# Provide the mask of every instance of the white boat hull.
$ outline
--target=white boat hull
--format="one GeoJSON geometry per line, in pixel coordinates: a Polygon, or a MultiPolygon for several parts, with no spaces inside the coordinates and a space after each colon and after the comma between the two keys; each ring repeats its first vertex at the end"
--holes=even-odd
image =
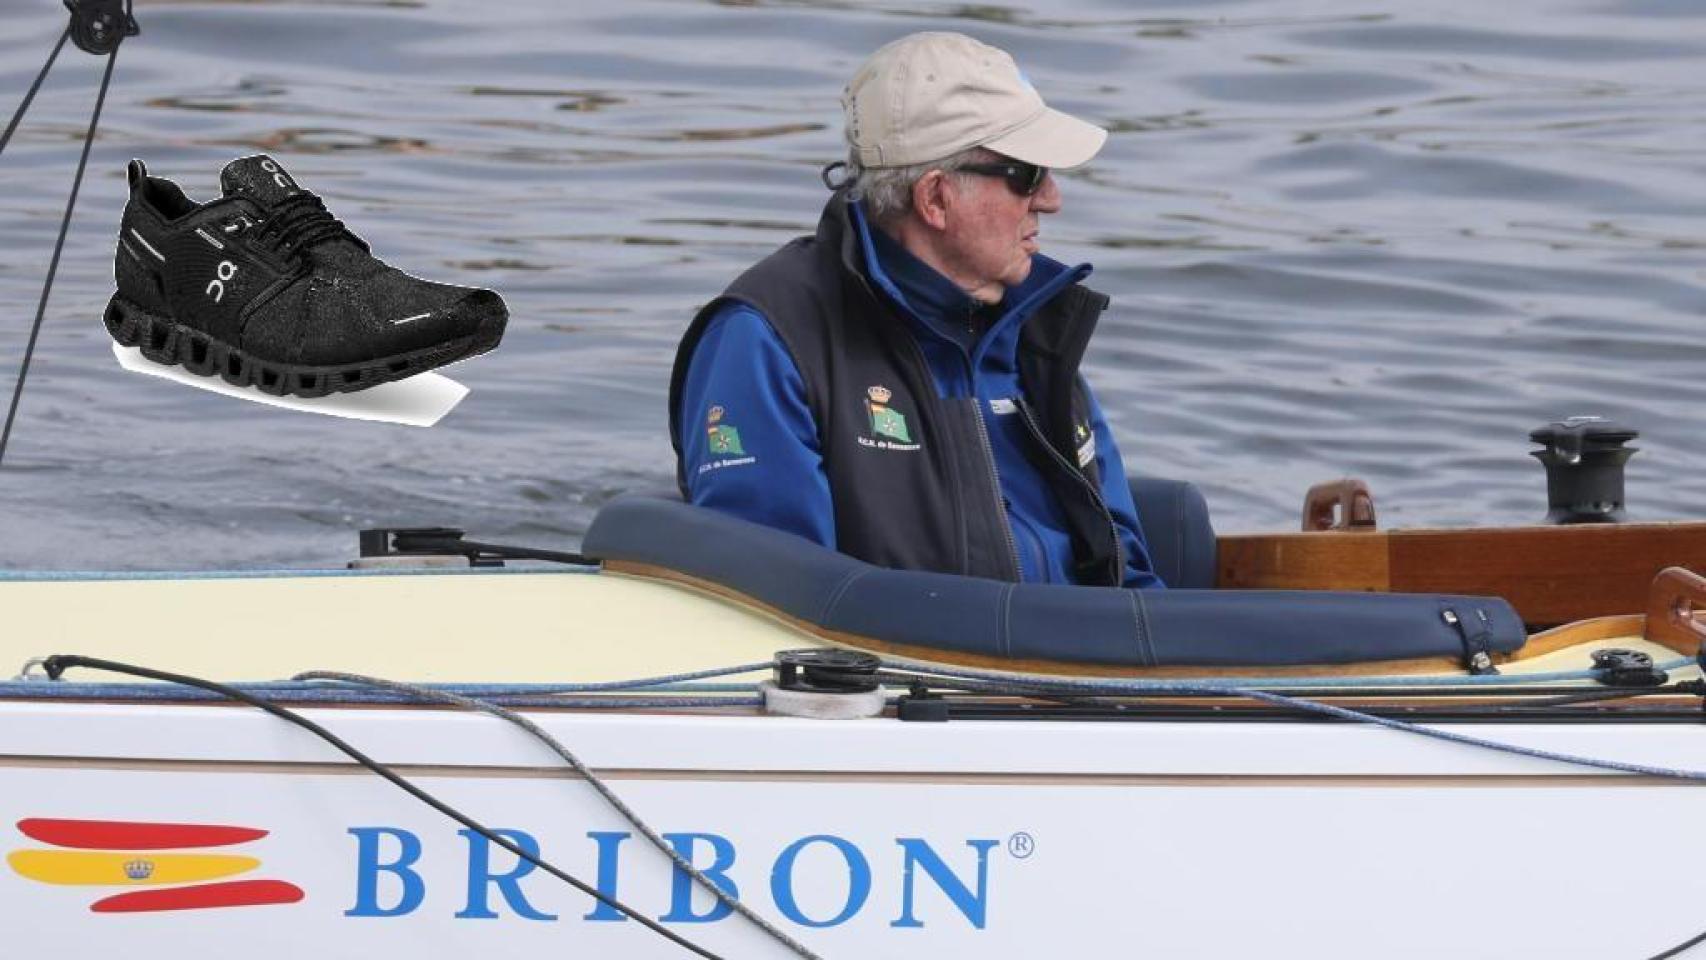
{"type": "MultiPolygon", "coordinates": [[[[1701,793],[1676,781],[1606,775],[1361,726],[1278,722],[819,721],[748,715],[539,712],[532,715],[594,768],[655,828],[689,844],[693,862],[737,884],[742,899],[826,958],[909,955],[1001,957],[1063,956],[1397,958],[1647,957],[1706,928],[1694,866],[1706,845],[1689,830],[1701,793]]],[[[540,871],[515,872],[516,862],[302,731],[245,707],[68,703],[0,702],[0,850],[47,850],[18,827],[33,818],[239,825],[267,835],[226,849],[261,861],[247,876],[283,881],[303,891],[297,903],[121,914],[92,913],[94,901],[148,884],[119,876],[102,885],[54,885],[0,868],[0,913],[18,956],[180,958],[214,944],[256,960],[313,956],[531,957],[541,954],[671,958],[685,953],[540,871]]],[[[725,957],[788,956],[738,916],[704,921],[713,900],[679,885],[664,857],[541,745],[496,719],[438,709],[311,709],[308,714],[488,826],[525,834],[547,858],[725,957]]],[[[1620,723],[1596,725],[1480,725],[1458,728],[1510,743],[1662,766],[1701,755],[1694,725],[1620,723]]]]}

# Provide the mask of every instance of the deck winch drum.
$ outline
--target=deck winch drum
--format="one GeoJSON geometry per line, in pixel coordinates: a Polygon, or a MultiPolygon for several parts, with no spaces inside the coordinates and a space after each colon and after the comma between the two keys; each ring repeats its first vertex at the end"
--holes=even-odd
{"type": "Polygon", "coordinates": [[[1547,470],[1548,510],[1545,522],[1557,524],[1620,522],[1625,519],[1624,466],[1637,449],[1625,445],[1639,435],[1635,429],[1601,417],[1582,416],[1549,423],[1530,432],[1530,440],[1543,445],[1543,449],[1530,452],[1547,470]]]}

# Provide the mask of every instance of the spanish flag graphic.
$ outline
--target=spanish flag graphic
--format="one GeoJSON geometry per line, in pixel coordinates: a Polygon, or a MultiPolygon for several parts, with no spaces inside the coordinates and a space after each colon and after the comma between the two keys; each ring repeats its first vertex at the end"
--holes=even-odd
{"type": "Polygon", "coordinates": [[[206,853],[201,850],[241,845],[267,836],[268,831],[240,826],[100,820],[29,818],[15,824],[23,835],[50,848],[16,849],[7,854],[7,863],[15,873],[27,879],[56,886],[142,888],[105,896],[90,904],[96,913],[129,913],[294,903],[304,899],[304,892],[292,883],[270,879],[228,880],[261,866],[259,858],[235,853],[206,853]]]}

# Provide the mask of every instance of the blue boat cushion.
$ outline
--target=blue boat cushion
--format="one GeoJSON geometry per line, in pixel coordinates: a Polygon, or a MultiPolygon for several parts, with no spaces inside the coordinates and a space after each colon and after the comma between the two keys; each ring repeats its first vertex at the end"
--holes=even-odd
{"type": "Polygon", "coordinates": [[[1128,480],[1155,572],[1168,587],[1193,589],[1214,587],[1217,579],[1217,542],[1210,520],[1206,501],[1196,486],[1184,481],[1144,476],[1131,476],[1128,480]]]}
{"type": "Polygon", "coordinates": [[[630,496],[601,509],[583,541],[582,552],[592,558],[654,565],[722,586],[818,627],[896,644],[994,657],[1129,666],[1278,666],[1464,656],[1469,646],[1492,653],[1514,652],[1525,643],[1524,626],[1515,611],[1503,599],[1417,594],[1181,589],[1139,591],[1116,588],[1012,583],[946,574],[879,568],[790,534],[677,501],[630,496]],[[1460,624],[1475,626],[1470,641],[1442,615],[1450,609],[1460,624]]]}

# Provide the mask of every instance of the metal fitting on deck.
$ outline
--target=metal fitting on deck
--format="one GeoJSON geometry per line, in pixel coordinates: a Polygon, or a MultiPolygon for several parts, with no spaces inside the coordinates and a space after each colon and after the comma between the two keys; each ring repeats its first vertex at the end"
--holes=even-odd
{"type": "Polygon", "coordinates": [[[766,712],[779,715],[825,719],[856,719],[880,715],[886,707],[887,697],[876,674],[882,663],[876,656],[860,652],[836,649],[803,649],[778,652],[775,663],[775,677],[760,684],[766,712]]]}

